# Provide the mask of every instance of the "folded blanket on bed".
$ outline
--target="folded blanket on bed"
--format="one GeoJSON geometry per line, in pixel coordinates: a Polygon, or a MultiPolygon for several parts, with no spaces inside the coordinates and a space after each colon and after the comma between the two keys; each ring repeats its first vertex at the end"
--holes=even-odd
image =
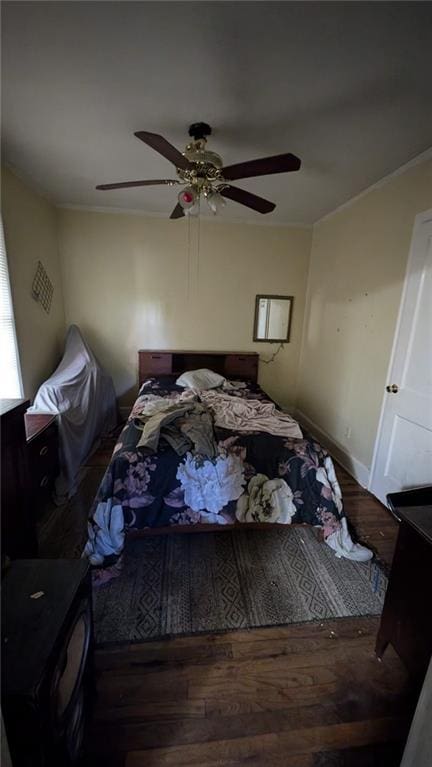
{"type": "Polygon", "coordinates": [[[216,426],[228,429],[251,432],[256,431],[266,432],[275,435],[301,439],[303,435],[298,424],[290,415],[277,410],[273,403],[258,400],[238,398],[221,392],[206,390],[199,393],[200,398],[211,410],[214,416],[216,426]]]}

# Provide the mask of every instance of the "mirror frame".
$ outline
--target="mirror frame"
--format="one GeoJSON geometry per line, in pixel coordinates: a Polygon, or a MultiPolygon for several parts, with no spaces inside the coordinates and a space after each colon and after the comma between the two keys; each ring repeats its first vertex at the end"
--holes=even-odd
{"type": "Polygon", "coordinates": [[[256,295],[253,340],[254,342],[273,343],[287,343],[290,339],[292,316],[294,297],[286,295],[260,294],[256,295]],[[280,299],[289,301],[289,311],[287,333],[286,338],[257,338],[259,305],[261,299],[280,299]]]}

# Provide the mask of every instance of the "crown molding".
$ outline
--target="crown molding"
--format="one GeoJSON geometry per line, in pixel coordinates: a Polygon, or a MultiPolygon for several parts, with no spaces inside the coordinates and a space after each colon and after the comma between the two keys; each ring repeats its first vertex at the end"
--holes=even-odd
{"type": "Polygon", "coordinates": [[[313,227],[329,219],[343,210],[350,207],[362,198],[370,193],[379,189],[387,184],[395,178],[403,174],[412,168],[426,162],[432,158],[432,146],[426,150],[413,158],[395,170],[385,176],[353,197],[341,204],[336,208],[315,221],[313,227]]]}
{"type": "MultiPolygon", "coordinates": [[[[151,218],[162,219],[169,221],[166,213],[128,208],[120,208],[112,206],[100,206],[82,205],[69,203],[55,204],[58,209],[96,213],[140,216],[146,218],[151,218]]],[[[247,225],[263,227],[284,228],[294,228],[312,231],[312,224],[308,224],[296,222],[286,223],[282,222],[241,219],[227,219],[220,215],[211,216],[207,215],[199,215],[201,221],[220,224],[247,225]]],[[[191,220],[196,220],[199,218],[194,216],[191,220]]],[[[187,217],[183,220],[186,221],[187,217]]]]}

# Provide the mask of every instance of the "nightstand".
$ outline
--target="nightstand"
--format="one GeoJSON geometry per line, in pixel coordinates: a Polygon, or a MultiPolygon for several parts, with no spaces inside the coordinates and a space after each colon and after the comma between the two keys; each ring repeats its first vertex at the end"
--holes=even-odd
{"type": "MultiPolygon", "coordinates": [[[[431,657],[432,649],[432,615],[430,603],[430,586],[432,579],[432,503],[422,505],[397,506],[397,516],[401,522],[378,634],[376,642],[376,657],[381,658],[387,645],[391,643],[411,674],[421,686],[431,657]]],[[[429,502],[431,499],[431,488],[429,488],[429,502]]]]}
{"type": "Polygon", "coordinates": [[[55,415],[25,413],[25,423],[31,492],[34,499],[37,511],[41,510],[50,499],[56,477],[59,471],[58,444],[58,429],[55,415]]]}
{"type": "Polygon", "coordinates": [[[84,732],[90,717],[94,688],[92,598],[91,580],[88,562],[83,560],[47,559],[13,561],[2,582],[2,708],[13,764],[27,767],[68,766],[83,764],[82,758],[84,732]]]}

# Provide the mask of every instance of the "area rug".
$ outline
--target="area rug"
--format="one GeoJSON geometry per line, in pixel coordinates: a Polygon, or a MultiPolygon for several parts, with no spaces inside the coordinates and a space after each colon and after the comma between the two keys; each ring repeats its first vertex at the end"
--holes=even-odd
{"type": "Polygon", "coordinates": [[[252,530],[154,536],[129,541],[124,552],[124,565],[120,576],[94,591],[94,610],[96,643],[101,645],[147,641],[175,635],[217,632],[296,623],[351,616],[376,615],[381,613],[387,580],[377,562],[358,563],[336,558],[334,553],[326,544],[319,542],[311,528],[294,527],[288,529],[252,530]]]}

